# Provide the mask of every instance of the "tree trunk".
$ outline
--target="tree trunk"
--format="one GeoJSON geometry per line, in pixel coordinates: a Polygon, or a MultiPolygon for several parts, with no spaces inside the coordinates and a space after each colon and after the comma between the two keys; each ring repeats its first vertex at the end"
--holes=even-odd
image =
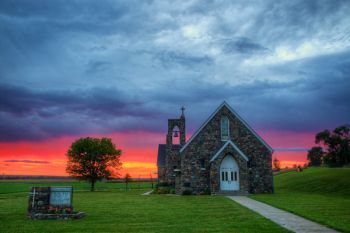
{"type": "Polygon", "coordinates": [[[91,183],[91,191],[94,191],[95,189],[95,180],[92,180],[91,183]]]}

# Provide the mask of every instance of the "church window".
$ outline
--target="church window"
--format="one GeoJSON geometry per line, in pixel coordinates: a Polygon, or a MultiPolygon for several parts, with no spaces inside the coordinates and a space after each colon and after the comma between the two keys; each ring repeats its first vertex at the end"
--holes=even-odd
{"type": "Polygon", "coordinates": [[[222,181],[224,181],[224,172],[222,172],[222,181]]]}
{"type": "Polygon", "coordinates": [[[237,181],[237,172],[235,172],[235,181],[237,181]]]}
{"type": "Polygon", "coordinates": [[[228,181],[228,172],[225,172],[225,181],[228,181]]]}
{"type": "Polygon", "coordinates": [[[231,172],[231,181],[235,180],[233,178],[233,172],[231,172]]]}
{"type": "Polygon", "coordinates": [[[192,166],[192,173],[191,178],[194,179],[196,178],[196,171],[194,166],[192,166]]]}
{"type": "Polygon", "coordinates": [[[229,138],[229,119],[225,116],[224,115],[221,119],[221,138],[223,141],[227,141],[229,138]]]}
{"type": "Polygon", "coordinates": [[[200,165],[203,170],[205,167],[205,159],[201,159],[200,161],[200,165]]]}

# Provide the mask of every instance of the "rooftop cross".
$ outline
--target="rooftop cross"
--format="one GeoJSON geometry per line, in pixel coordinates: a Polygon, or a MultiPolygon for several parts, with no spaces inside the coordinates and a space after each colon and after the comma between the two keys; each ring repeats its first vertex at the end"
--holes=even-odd
{"type": "Polygon", "coordinates": [[[180,115],[184,117],[184,113],[185,107],[183,105],[181,108],[182,114],[180,115]]]}

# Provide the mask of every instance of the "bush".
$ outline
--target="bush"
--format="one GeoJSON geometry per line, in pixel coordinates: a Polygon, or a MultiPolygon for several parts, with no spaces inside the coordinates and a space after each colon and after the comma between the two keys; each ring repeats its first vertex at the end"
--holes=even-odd
{"type": "Polygon", "coordinates": [[[170,187],[160,187],[158,188],[157,189],[157,193],[160,194],[166,194],[170,193],[170,187]]]}
{"type": "Polygon", "coordinates": [[[192,190],[188,189],[185,189],[182,193],[182,195],[192,195],[192,190]]]}
{"type": "Polygon", "coordinates": [[[161,183],[157,183],[155,187],[157,188],[161,187],[165,187],[172,186],[167,182],[159,182],[161,183]]]}
{"type": "Polygon", "coordinates": [[[208,188],[203,191],[199,193],[201,194],[199,195],[211,195],[211,190],[208,188]]]}
{"type": "Polygon", "coordinates": [[[174,188],[171,186],[162,186],[164,187],[160,187],[156,189],[156,193],[159,194],[175,194],[175,188],[174,188]]]}
{"type": "Polygon", "coordinates": [[[175,194],[175,189],[174,185],[170,184],[166,182],[161,182],[155,185],[156,188],[155,193],[160,194],[175,194]]]}

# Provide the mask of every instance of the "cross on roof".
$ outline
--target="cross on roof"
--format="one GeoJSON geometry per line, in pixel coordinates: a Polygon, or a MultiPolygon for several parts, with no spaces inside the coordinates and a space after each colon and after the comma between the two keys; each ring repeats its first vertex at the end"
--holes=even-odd
{"type": "Polygon", "coordinates": [[[181,107],[182,115],[184,115],[184,113],[185,107],[183,106],[181,107]]]}

